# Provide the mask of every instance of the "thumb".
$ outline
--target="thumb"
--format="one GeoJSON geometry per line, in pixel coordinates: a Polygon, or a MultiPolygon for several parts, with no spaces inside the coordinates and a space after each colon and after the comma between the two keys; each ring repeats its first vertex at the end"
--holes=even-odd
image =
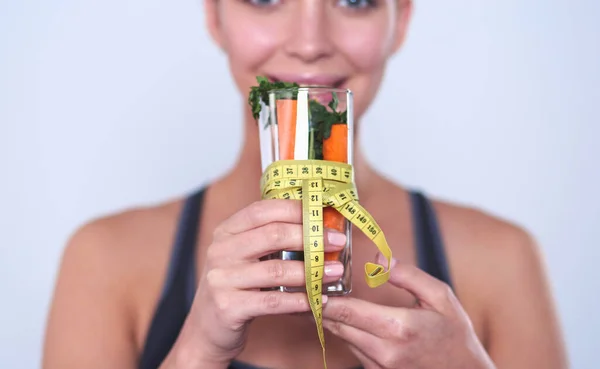
{"type": "MultiPolygon", "coordinates": [[[[404,264],[400,265],[396,259],[392,259],[391,263],[389,283],[399,288],[405,289],[419,300],[421,307],[440,312],[447,312],[454,307],[454,295],[446,284],[413,265],[404,264]]],[[[378,253],[376,259],[379,264],[386,265],[386,260],[384,256],[378,253]]]]}
{"type": "MultiPolygon", "coordinates": [[[[378,251],[375,257],[375,262],[386,267],[387,265],[387,260],[384,255],[380,252],[378,251]]],[[[392,257],[390,265],[390,269],[393,269],[398,263],[397,259],[396,259],[392,257]]]]}
{"type": "Polygon", "coordinates": [[[390,276],[390,272],[395,264],[395,259],[393,259],[391,253],[387,257],[381,254],[375,255],[376,263],[370,262],[365,263],[365,272],[366,282],[369,287],[375,288],[389,281],[390,276]]]}

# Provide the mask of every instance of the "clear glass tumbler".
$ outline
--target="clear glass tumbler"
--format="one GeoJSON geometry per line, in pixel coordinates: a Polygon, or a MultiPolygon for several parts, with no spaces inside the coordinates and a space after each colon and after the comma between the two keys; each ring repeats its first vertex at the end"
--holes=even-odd
{"type": "MultiPolygon", "coordinates": [[[[272,90],[269,94],[269,104],[262,106],[259,122],[262,167],[263,171],[272,163],[279,160],[305,160],[310,159],[323,160],[353,164],[353,102],[351,90],[325,87],[300,87],[272,90]]],[[[323,213],[324,229],[333,229],[346,234],[347,242],[343,250],[337,253],[325,253],[325,262],[335,260],[344,264],[344,274],[339,280],[322,285],[323,294],[334,296],[345,295],[351,292],[352,228],[351,223],[332,207],[325,207],[323,213]]],[[[302,252],[292,252],[282,251],[267,257],[288,260],[304,260],[302,252]]],[[[305,291],[305,287],[292,287],[280,286],[278,290],[290,292],[305,291]]]]}

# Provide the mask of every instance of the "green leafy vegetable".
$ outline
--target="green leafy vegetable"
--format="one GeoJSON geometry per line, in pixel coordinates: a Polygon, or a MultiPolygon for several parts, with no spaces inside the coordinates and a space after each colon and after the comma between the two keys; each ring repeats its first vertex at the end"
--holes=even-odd
{"type": "Polygon", "coordinates": [[[336,93],[334,92],[332,92],[332,99],[328,105],[332,110],[332,111],[336,113],[339,102],[339,100],[336,93]]]}
{"type": "MultiPolygon", "coordinates": [[[[300,86],[296,83],[284,82],[270,82],[267,77],[259,76],[256,79],[258,83],[258,86],[252,86],[249,95],[248,99],[248,103],[251,107],[254,119],[258,119],[260,114],[261,108],[261,101],[266,105],[268,105],[269,95],[269,91],[276,89],[283,89],[285,88],[296,89],[300,86]]],[[[293,94],[292,97],[293,98],[298,94],[293,94]]]]}

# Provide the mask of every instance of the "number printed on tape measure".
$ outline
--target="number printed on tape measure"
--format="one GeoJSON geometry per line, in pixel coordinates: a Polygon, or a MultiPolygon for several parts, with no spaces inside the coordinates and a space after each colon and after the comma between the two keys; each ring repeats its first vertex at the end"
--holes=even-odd
{"type": "Polygon", "coordinates": [[[310,258],[313,267],[315,267],[319,266],[319,267],[323,266],[323,258],[324,260],[323,253],[321,252],[319,253],[311,253],[310,258]]]}
{"type": "Polygon", "coordinates": [[[341,205],[339,201],[336,196],[329,196],[326,202],[327,205],[330,206],[334,207],[338,207],[341,205]]]}
{"type": "Polygon", "coordinates": [[[311,273],[313,280],[321,280],[323,277],[323,267],[314,267],[312,268],[311,269],[311,273]]]}
{"type": "Polygon", "coordinates": [[[347,169],[343,169],[343,177],[347,180],[351,179],[351,171],[347,169]]]}
{"type": "Polygon", "coordinates": [[[312,288],[312,295],[315,296],[315,295],[320,296],[322,291],[322,285],[321,281],[314,281],[318,283],[313,283],[312,288]]]}
{"type": "Polygon", "coordinates": [[[364,227],[368,221],[367,218],[364,213],[363,214],[360,210],[358,211],[357,212],[356,218],[360,223],[360,227],[361,229],[364,228],[364,227]]]}
{"type": "Polygon", "coordinates": [[[324,251],[323,238],[324,237],[320,237],[316,236],[317,237],[310,237],[310,239],[311,251],[315,252],[316,251],[324,251]]]}
{"type": "Polygon", "coordinates": [[[311,169],[310,167],[305,165],[301,167],[299,175],[300,178],[307,178],[312,177],[311,169]]]}
{"type": "Polygon", "coordinates": [[[285,167],[284,165],[285,176],[288,178],[292,178],[297,176],[297,167],[294,165],[286,165],[285,167]]]}
{"type": "Polygon", "coordinates": [[[321,296],[317,294],[311,294],[311,296],[309,298],[310,303],[316,307],[315,312],[318,318],[322,318],[321,314],[322,314],[321,296]]]}
{"type": "Polygon", "coordinates": [[[349,203],[345,206],[344,210],[350,214],[350,215],[354,216],[356,212],[356,208],[350,203],[349,203]]]}
{"type": "Polygon", "coordinates": [[[333,167],[330,167],[329,171],[329,175],[330,179],[334,179],[338,180],[341,179],[340,173],[337,168],[333,167]]]}
{"type": "Polygon", "coordinates": [[[370,233],[371,237],[372,238],[376,237],[380,232],[380,229],[376,225],[371,222],[366,226],[368,232],[370,233]]]}
{"type": "Polygon", "coordinates": [[[316,297],[314,301],[316,302],[314,303],[316,307],[317,306],[320,307],[321,303],[321,299],[318,297],[316,297]]]}

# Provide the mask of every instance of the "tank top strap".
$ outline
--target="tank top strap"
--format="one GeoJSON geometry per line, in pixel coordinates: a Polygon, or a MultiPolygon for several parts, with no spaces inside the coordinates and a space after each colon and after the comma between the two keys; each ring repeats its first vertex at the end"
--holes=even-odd
{"type": "Polygon", "coordinates": [[[150,326],[139,362],[139,369],[154,369],[158,368],[168,353],[177,338],[191,306],[195,292],[195,259],[198,228],[205,191],[203,187],[194,193],[185,200],[180,214],[166,277],[162,292],[150,326]]]}
{"type": "Polygon", "coordinates": [[[430,201],[424,194],[417,190],[409,191],[410,196],[414,230],[417,261],[419,268],[438,279],[453,287],[449,265],[447,259],[442,235],[439,226],[435,210],[430,201]]]}

